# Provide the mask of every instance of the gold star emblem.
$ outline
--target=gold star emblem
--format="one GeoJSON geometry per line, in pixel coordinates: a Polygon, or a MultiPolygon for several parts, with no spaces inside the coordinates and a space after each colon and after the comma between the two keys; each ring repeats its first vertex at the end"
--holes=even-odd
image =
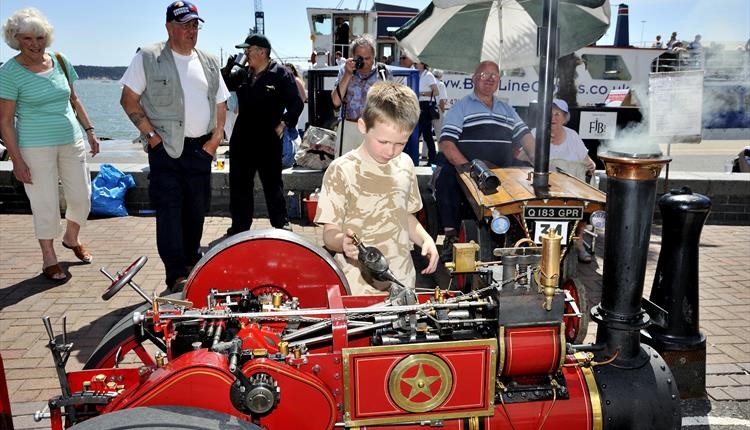
{"type": "Polygon", "coordinates": [[[420,393],[424,393],[427,397],[431,399],[434,397],[430,387],[434,381],[441,379],[440,376],[426,376],[423,368],[423,364],[420,363],[418,367],[418,371],[416,376],[412,378],[403,378],[402,381],[411,386],[411,390],[407,398],[410,400],[420,393]]]}
{"type": "Polygon", "coordinates": [[[440,357],[430,354],[413,354],[402,359],[393,369],[389,377],[389,394],[396,405],[409,412],[425,412],[436,408],[446,400],[451,390],[453,383],[452,374],[449,367],[440,357]],[[402,383],[408,386],[409,391],[408,396],[402,389],[402,383]],[[405,374],[413,374],[416,367],[416,376],[406,378],[405,374]],[[437,390],[433,393],[433,384],[437,390]]]}

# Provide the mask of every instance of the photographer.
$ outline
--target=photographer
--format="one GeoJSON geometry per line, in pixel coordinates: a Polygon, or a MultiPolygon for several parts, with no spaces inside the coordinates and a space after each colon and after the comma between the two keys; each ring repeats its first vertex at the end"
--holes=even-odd
{"type": "Polygon", "coordinates": [[[338,128],[338,147],[337,152],[338,156],[358,147],[362,143],[364,135],[360,133],[356,124],[364,108],[367,93],[372,85],[379,80],[390,80],[390,73],[384,64],[375,62],[375,47],[372,41],[366,37],[360,37],[353,41],[350,52],[354,53],[353,58],[348,58],[339,71],[332,95],[334,107],[341,107],[341,121],[338,128]]]}

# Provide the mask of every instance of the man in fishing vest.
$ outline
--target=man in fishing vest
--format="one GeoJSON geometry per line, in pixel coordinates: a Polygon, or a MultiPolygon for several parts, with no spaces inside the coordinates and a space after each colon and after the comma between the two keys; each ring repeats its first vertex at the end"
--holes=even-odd
{"type": "Polygon", "coordinates": [[[156,234],[158,252],[165,266],[166,284],[170,291],[177,291],[182,288],[192,267],[201,258],[200,247],[205,213],[210,207],[210,177],[212,160],[222,138],[226,114],[225,102],[230,95],[220,75],[220,64],[216,57],[195,48],[202,22],[196,6],[186,1],[176,1],[167,6],[166,19],[167,41],[139,49],[120,81],[123,86],[121,105],[139,131],[149,160],[149,195],[152,206],[156,211],[156,234]]]}

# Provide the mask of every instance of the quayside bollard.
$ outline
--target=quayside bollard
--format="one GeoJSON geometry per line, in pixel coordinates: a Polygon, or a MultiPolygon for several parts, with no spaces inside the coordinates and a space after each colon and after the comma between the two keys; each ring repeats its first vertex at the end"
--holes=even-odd
{"type": "Polygon", "coordinates": [[[690,188],[682,187],[662,196],[658,202],[662,216],[662,244],[650,297],[650,301],[668,311],[668,322],[665,328],[654,325],[648,327],[642,341],[650,345],[659,352],[670,367],[677,383],[681,398],[693,398],[705,396],[706,350],[706,336],[699,331],[699,276],[698,271],[699,241],[703,226],[710,212],[711,202],[708,197],[698,194],[694,194],[690,188]]]}

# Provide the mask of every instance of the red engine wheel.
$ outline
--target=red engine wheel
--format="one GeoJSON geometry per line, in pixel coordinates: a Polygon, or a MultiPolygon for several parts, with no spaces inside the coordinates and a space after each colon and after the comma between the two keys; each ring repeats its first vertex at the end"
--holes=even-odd
{"type": "Polygon", "coordinates": [[[581,281],[574,277],[566,280],[562,285],[562,290],[570,294],[580,312],[580,316],[568,315],[575,313],[574,307],[566,300],[564,307],[564,316],[563,320],[565,324],[565,338],[568,343],[578,344],[583,343],[588,330],[589,314],[588,304],[585,287],[581,281]]]}

